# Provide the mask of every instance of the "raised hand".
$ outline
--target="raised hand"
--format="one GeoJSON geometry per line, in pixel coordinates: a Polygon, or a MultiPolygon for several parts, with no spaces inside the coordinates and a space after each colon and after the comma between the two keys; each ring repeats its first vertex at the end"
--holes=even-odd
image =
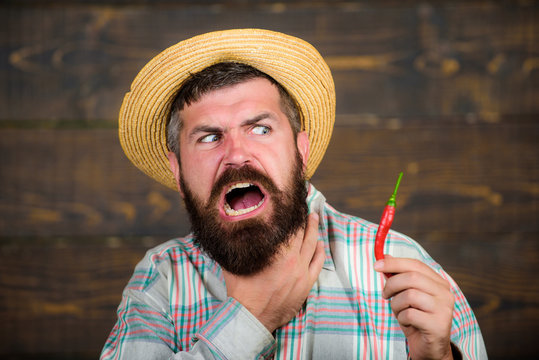
{"type": "Polygon", "coordinates": [[[449,283],[428,266],[418,260],[402,258],[397,258],[386,255],[385,259],[375,263],[375,270],[386,273],[393,273],[394,275],[388,278],[383,291],[383,297],[391,300],[391,307],[408,341],[411,358],[415,360],[424,359],[452,359],[450,340],[450,334],[454,304],[454,297],[450,289],[449,283]]]}

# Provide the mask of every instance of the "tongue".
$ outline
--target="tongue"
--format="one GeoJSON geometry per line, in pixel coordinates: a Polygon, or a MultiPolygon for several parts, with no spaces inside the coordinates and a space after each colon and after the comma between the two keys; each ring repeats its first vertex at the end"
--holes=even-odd
{"type": "Polygon", "coordinates": [[[230,203],[231,208],[235,210],[239,210],[248,208],[258,204],[262,198],[261,194],[257,191],[247,191],[246,193],[236,197],[231,200],[230,203]]]}

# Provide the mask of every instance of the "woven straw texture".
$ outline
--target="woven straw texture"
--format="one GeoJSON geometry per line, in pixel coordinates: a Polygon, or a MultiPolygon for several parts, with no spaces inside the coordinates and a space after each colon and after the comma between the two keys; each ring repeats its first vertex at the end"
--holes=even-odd
{"type": "Polygon", "coordinates": [[[322,159],[331,138],[335,117],[335,92],[333,80],[329,68],[317,50],[308,43],[298,38],[272,31],[257,29],[239,29],[213,32],[193,37],[168,48],[151,60],[139,73],[131,85],[131,91],[126,94],[119,115],[119,136],[122,147],[127,156],[138,168],[151,177],[172,189],[176,189],[176,184],[167,160],[166,127],[172,103],[179,89],[188,76],[216,63],[226,61],[235,61],[250,65],[271,76],[287,90],[300,107],[302,118],[303,128],[308,134],[310,142],[310,152],[306,173],[307,179],[312,176],[322,159]]]}

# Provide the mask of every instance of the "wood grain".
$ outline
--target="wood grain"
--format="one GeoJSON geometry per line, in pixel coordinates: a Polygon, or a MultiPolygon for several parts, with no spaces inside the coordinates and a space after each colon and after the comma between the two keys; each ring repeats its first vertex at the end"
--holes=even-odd
{"type": "MultiPolygon", "coordinates": [[[[537,126],[528,117],[508,118],[498,124],[464,125],[462,119],[447,120],[431,126],[422,125],[424,120],[408,120],[396,130],[392,125],[395,119],[382,119],[375,125],[364,124],[360,116],[355,122],[346,117],[336,129],[326,157],[312,181],[336,208],[376,222],[398,172],[403,169],[406,174],[399,190],[397,215],[393,228],[416,238],[459,283],[476,312],[492,357],[506,358],[514,354],[532,354],[534,340],[517,329],[534,329],[539,313],[539,284],[533,270],[539,269],[537,207],[538,203],[536,153],[537,126]],[[504,343],[520,342],[519,349],[500,345],[497,321],[504,321],[508,330],[503,333],[504,343]]],[[[0,231],[3,235],[0,279],[2,312],[8,342],[3,352],[16,351],[17,345],[25,341],[29,352],[61,351],[67,338],[73,351],[83,352],[90,342],[96,352],[113,321],[120,294],[135,264],[149,247],[167,238],[188,233],[189,225],[177,194],[152,181],[133,167],[121,152],[113,129],[1,129],[0,133],[2,176],[0,180],[0,231]],[[94,325],[95,333],[90,338],[82,326],[83,322],[94,325]],[[33,155],[21,162],[21,149],[33,155]],[[46,332],[45,324],[52,324],[56,331],[46,332]],[[26,322],[32,323],[32,334],[27,333],[26,322]],[[125,234],[136,236],[134,240],[126,239],[125,234]],[[41,336],[48,340],[44,343],[37,340],[41,336]]]]}
{"type": "MultiPolygon", "coordinates": [[[[536,163],[538,126],[526,118],[495,124],[463,125],[460,121],[440,123],[436,126],[402,125],[397,130],[363,126],[338,125],[325,158],[312,181],[338,209],[376,221],[399,171],[405,171],[405,176],[399,194],[399,214],[393,227],[403,232],[444,231],[479,233],[490,232],[537,231],[536,213],[539,171],[536,163]]],[[[0,219],[0,230],[5,236],[98,235],[172,235],[188,232],[189,226],[179,196],[140,173],[124,156],[117,140],[116,130],[101,129],[59,130],[0,129],[0,160],[2,164],[0,219]]]]}
{"type": "Polygon", "coordinates": [[[320,1],[312,5],[305,1],[282,2],[275,4],[263,1],[241,6],[241,2],[206,2],[206,6],[196,6],[194,2],[174,5],[166,1],[147,1],[135,6],[84,5],[83,1],[70,6],[37,6],[38,2],[31,2],[25,6],[16,6],[15,2],[2,6],[0,21],[6,29],[5,38],[0,44],[6,66],[0,68],[0,74],[5,81],[1,85],[4,96],[0,98],[0,119],[116,119],[119,104],[136,74],[149,59],[165,48],[198,33],[232,27],[258,27],[282,31],[305,39],[317,47],[334,71],[338,97],[337,110],[342,114],[375,114],[379,116],[443,116],[456,114],[476,116],[495,121],[505,114],[535,113],[538,109],[536,86],[539,66],[534,15],[537,9],[534,2],[499,2],[493,1],[441,2],[433,4],[413,2],[387,4],[374,2],[320,1]]]}
{"type": "Polygon", "coordinates": [[[0,359],[96,359],[113,324],[122,289],[147,248],[190,230],[179,196],[143,175],[126,160],[116,137],[116,118],[121,100],[139,69],[160,50],[200,32],[236,27],[258,27],[281,31],[307,39],[319,49],[333,71],[337,94],[337,121],[330,147],[312,182],[337,209],[377,222],[399,171],[404,171],[393,228],[414,237],[459,283],[479,319],[490,359],[533,359],[536,352],[535,336],[539,330],[539,219],[538,112],[539,50],[536,19],[539,10],[535,1],[307,1],[303,0],[267,1],[72,0],[0,2],[0,181],[0,359]]]}
{"type": "Polygon", "coordinates": [[[57,355],[74,353],[78,356],[87,353],[96,359],[115,321],[115,310],[121,299],[121,293],[136,264],[144,254],[145,248],[157,243],[151,238],[133,240],[116,238],[78,238],[3,239],[1,243],[0,280],[0,316],[2,320],[1,335],[3,339],[0,354],[21,354],[33,354],[48,353],[57,355]]]}

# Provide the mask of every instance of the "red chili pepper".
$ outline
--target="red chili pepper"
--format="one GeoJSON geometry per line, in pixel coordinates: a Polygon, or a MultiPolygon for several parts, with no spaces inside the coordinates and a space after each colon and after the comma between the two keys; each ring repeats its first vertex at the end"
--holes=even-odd
{"type": "MultiPolygon", "coordinates": [[[[374,253],[375,251],[375,259],[378,260],[384,259],[384,250],[385,240],[394,218],[396,203],[396,195],[403,173],[401,172],[399,176],[393,193],[389,199],[383,212],[376,235],[375,240],[374,253]]],[[[391,276],[391,274],[387,274],[385,275],[391,276]]]]}

